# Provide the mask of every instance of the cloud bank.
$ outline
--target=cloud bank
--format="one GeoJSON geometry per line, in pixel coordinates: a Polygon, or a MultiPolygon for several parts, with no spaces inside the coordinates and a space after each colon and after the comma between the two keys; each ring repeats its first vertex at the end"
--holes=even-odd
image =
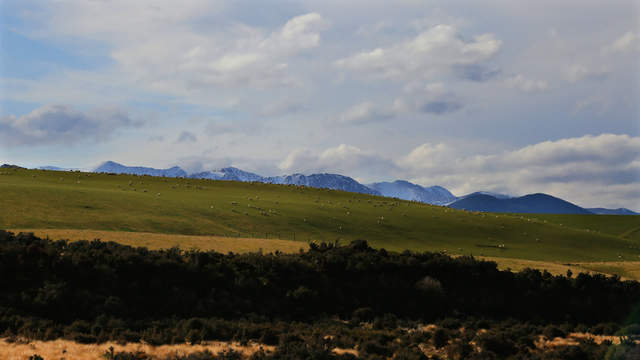
{"type": "Polygon", "coordinates": [[[116,109],[95,109],[84,112],[75,110],[65,105],[47,105],[22,116],[17,117],[13,115],[0,117],[0,145],[8,146],[29,145],[72,144],[91,141],[102,142],[108,139],[119,130],[140,125],[140,123],[131,119],[126,112],[116,109]]]}
{"type": "Polygon", "coordinates": [[[484,190],[503,192],[516,195],[539,192],[544,192],[570,200],[584,206],[626,206],[633,209],[640,209],[640,138],[626,135],[603,134],[596,136],[587,136],[543,142],[510,151],[495,154],[473,155],[460,153],[454,146],[443,143],[425,143],[415,148],[407,154],[395,159],[390,159],[374,152],[368,152],[349,145],[342,145],[317,153],[306,150],[295,150],[280,164],[280,168],[289,172],[313,172],[336,171],[357,177],[367,173],[367,181],[406,179],[425,186],[440,185],[447,187],[457,195],[462,195],[473,191],[484,190]],[[371,178],[370,174],[376,174],[382,178],[371,178]]]}

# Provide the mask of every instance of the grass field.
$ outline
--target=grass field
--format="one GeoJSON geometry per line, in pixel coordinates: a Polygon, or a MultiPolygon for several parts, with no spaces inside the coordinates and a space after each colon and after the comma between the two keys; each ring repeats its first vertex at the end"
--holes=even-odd
{"type": "Polygon", "coordinates": [[[57,240],[61,239],[73,241],[98,239],[104,241],[113,241],[121,244],[139,247],[146,247],[152,250],[156,250],[177,247],[185,250],[196,249],[207,251],[212,250],[222,253],[242,253],[262,251],[268,253],[279,251],[285,253],[293,253],[308,249],[308,245],[299,241],[272,239],[227,237],[198,235],[159,234],[160,233],[93,230],[63,229],[8,229],[15,233],[33,233],[39,237],[57,240]]]}
{"type": "Polygon", "coordinates": [[[117,231],[246,238],[288,240],[301,242],[338,240],[345,243],[355,239],[365,239],[374,246],[392,250],[443,251],[456,254],[558,262],[640,261],[640,241],[635,234],[640,224],[640,217],[582,215],[578,216],[516,215],[476,213],[375,196],[320,189],[253,183],[184,179],[13,169],[0,169],[0,229],[64,229],[117,231]]]}

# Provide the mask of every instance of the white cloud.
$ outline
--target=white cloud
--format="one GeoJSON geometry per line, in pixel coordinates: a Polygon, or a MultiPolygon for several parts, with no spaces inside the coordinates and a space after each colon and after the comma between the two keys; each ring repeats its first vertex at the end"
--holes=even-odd
{"type": "Polygon", "coordinates": [[[390,160],[386,159],[375,153],[362,150],[357,147],[343,144],[336,147],[327,149],[319,154],[307,149],[298,149],[290,152],[284,160],[280,163],[279,167],[282,171],[287,172],[313,173],[318,172],[335,172],[354,177],[364,176],[379,176],[386,173],[392,172],[397,166],[390,160]]]}
{"type": "Polygon", "coordinates": [[[542,91],[547,90],[549,86],[547,82],[543,80],[536,80],[530,79],[520,74],[505,78],[505,84],[510,87],[516,88],[522,91],[527,92],[531,92],[542,91]]]}
{"type": "Polygon", "coordinates": [[[515,194],[524,194],[534,192],[548,192],[584,206],[615,206],[619,204],[638,209],[640,200],[639,196],[628,198],[630,183],[640,189],[640,137],[631,137],[627,135],[604,134],[597,136],[588,136],[543,142],[500,154],[464,156],[445,144],[425,144],[416,148],[400,162],[413,180],[423,183],[441,184],[449,187],[458,194],[480,190],[506,191],[515,194]],[[623,189],[616,196],[613,190],[607,191],[609,202],[603,203],[598,194],[609,188],[623,189]]]}
{"type": "Polygon", "coordinates": [[[616,39],[613,43],[603,48],[603,53],[617,53],[640,49],[640,44],[639,37],[635,32],[629,31],[624,34],[620,37],[616,39]]]}
{"type": "Polygon", "coordinates": [[[132,43],[119,48],[112,53],[113,58],[129,73],[136,77],[139,82],[148,83],[153,89],[172,93],[187,94],[191,92],[202,92],[215,87],[246,87],[258,89],[277,87],[299,86],[301,80],[291,74],[288,62],[291,57],[320,44],[320,31],[326,29],[327,23],[318,13],[310,13],[292,18],[280,28],[270,33],[245,25],[236,25],[219,33],[199,33],[185,30],[170,34],[166,37],[152,36],[143,43],[132,43]]]}
{"type": "Polygon", "coordinates": [[[339,116],[339,122],[345,124],[362,124],[390,119],[396,115],[392,109],[385,109],[384,107],[369,101],[365,101],[355,105],[348,109],[339,116]]]}
{"type": "Polygon", "coordinates": [[[437,25],[422,32],[412,39],[387,48],[378,48],[353,55],[339,60],[335,63],[338,68],[359,73],[365,73],[369,76],[382,78],[403,80],[428,79],[441,72],[450,70],[453,66],[476,64],[487,60],[494,56],[502,46],[502,41],[497,39],[493,34],[483,34],[474,36],[471,40],[466,40],[461,37],[455,27],[450,25],[437,25]]]}
{"type": "Polygon", "coordinates": [[[141,124],[133,120],[123,111],[111,108],[99,109],[84,112],[73,110],[70,106],[60,105],[48,105],[37,109],[28,114],[17,117],[13,115],[0,117],[0,144],[5,146],[20,145],[70,144],[89,141],[104,141],[116,132],[127,127],[139,126],[141,124]]]}
{"type": "Polygon", "coordinates": [[[376,153],[345,144],[319,152],[303,149],[293,151],[280,164],[280,170],[288,172],[336,172],[361,179],[368,182],[385,180],[406,179],[425,186],[442,185],[459,195],[481,190],[504,192],[515,195],[544,192],[584,206],[626,207],[640,211],[640,138],[626,135],[603,134],[596,136],[587,136],[543,142],[505,152],[482,154],[465,154],[456,146],[446,143],[426,143],[416,147],[405,155],[392,160],[376,153]]]}
{"type": "Polygon", "coordinates": [[[576,82],[581,80],[585,80],[600,81],[605,79],[611,72],[605,68],[601,68],[597,69],[592,68],[583,64],[574,64],[567,67],[565,71],[565,75],[570,82],[576,82]]]}

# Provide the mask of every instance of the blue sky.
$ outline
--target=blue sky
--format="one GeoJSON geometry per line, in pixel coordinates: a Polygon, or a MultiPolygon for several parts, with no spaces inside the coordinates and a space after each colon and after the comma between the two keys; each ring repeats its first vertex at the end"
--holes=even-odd
{"type": "Polygon", "coordinates": [[[231,165],[266,175],[299,172],[339,172],[364,182],[405,179],[424,185],[443,185],[458,195],[477,190],[501,191],[516,195],[542,191],[583,205],[640,208],[640,148],[639,71],[640,38],[638,1],[436,1],[335,1],[181,1],[55,1],[1,1],[0,82],[0,161],[28,166],[51,165],[89,169],[106,160],[157,167],[179,165],[193,172],[231,165]]]}

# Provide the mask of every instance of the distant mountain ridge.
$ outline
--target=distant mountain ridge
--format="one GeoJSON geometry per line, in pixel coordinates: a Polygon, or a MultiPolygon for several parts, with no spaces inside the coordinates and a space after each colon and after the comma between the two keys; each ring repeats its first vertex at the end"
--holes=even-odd
{"type": "Polygon", "coordinates": [[[350,177],[338,174],[323,173],[307,175],[297,173],[292,175],[274,176],[266,177],[233,167],[229,167],[208,171],[203,171],[189,174],[180,167],[176,166],[166,169],[158,169],[138,166],[130,167],[111,161],[107,161],[94,170],[96,172],[190,178],[264,183],[306,186],[385,196],[437,205],[448,206],[452,208],[474,211],[518,213],[592,214],[627,215],[640,215],[628,209],[583,208],[564,200],[545,194],[532,194],[519,197],[485,191],[480,191],[457,197],[444,187],[438,186],[423,187],[404,180],[398,180],[391,182],[380,182],[364,185],[350,177]]]}
{"type": "Polygon", "coordinates": [[[486,191],[478,191],[460,197],[457,199],[462,199],[473,196],[478,195],[486,195],[491,196],[498,199],[506,199],[513,198],[513,196],[505,194],[498,193],[486,191]]]}
{"type": "Polygon", "coordinates": [[[511,198],[499,198],[489,195],[479,193],[474,195],[470,195],[448,205],[453,208],[474,211],[509,213],[538,213],[561,214],[594,214],[588,210],[566,201],[549,195],[540,193],[511,198]]]}
{"type": "Polygon", "coordinates": [[[640,215],[640,213],[635,212],[629,209],[625,208],[610,209],[604,208],[587,208],[587,210],[595,214],[602,215],[640,215]]]}
{"type": "Polygon", "coordinates": [[[446,189],[440,186],[423,187],[404,180],[397,180],[393,182],[382,182],[374,183],[367,185],[372,189],[377,191],[383,196],[399,198],[406,200],[418,201],[431,204],[440,205],[445,205],[459,199],[446,189]]]}
{"type": "Polygon", "coordinates": [[[266,177],[253,173],[244,171],[234,167],[228,167],[210,171],[206,171],[189,174],[178,166],[167,169],[157,169],[146,167],[130,167],[111,161],[107,161],[93,171],[99,172],[159,176],[172,177],[184,177],[202,179],[235,181],[250,182],[254,181],[259,182],[276,184],[299,185],[314,187],[323,188],[376,195],[380,195],[378,192],[363,185],[351,178],[347,176],[336,174],[313,174],[309,175],[297,174],[280,176],[266,177]]]}
{"type": "Polygon", "coordinates": [[[107,161],[95,169],[94,172],[99,172],[123,174],[148,175],[153,176],[176,177],[187,177],[188,174],[182,169],[180,167],[176,166],[166,169],[158,169],[146,167],[130,167],[111,161],[107,161]]]}
{"type": "Polygon", "coordinates": [[[0,164],[0,168],[7,169],[23,169],[23,168],[17,165],[9,164],[2,164],[1,166],[0,164]]]}
{"type": "Polygon", "coordinates": [[[65,168],[54,166],[41,166],[36,169],[41,170],[60,171],[75,171],[80,169],[74,168],[65,168]]]}

